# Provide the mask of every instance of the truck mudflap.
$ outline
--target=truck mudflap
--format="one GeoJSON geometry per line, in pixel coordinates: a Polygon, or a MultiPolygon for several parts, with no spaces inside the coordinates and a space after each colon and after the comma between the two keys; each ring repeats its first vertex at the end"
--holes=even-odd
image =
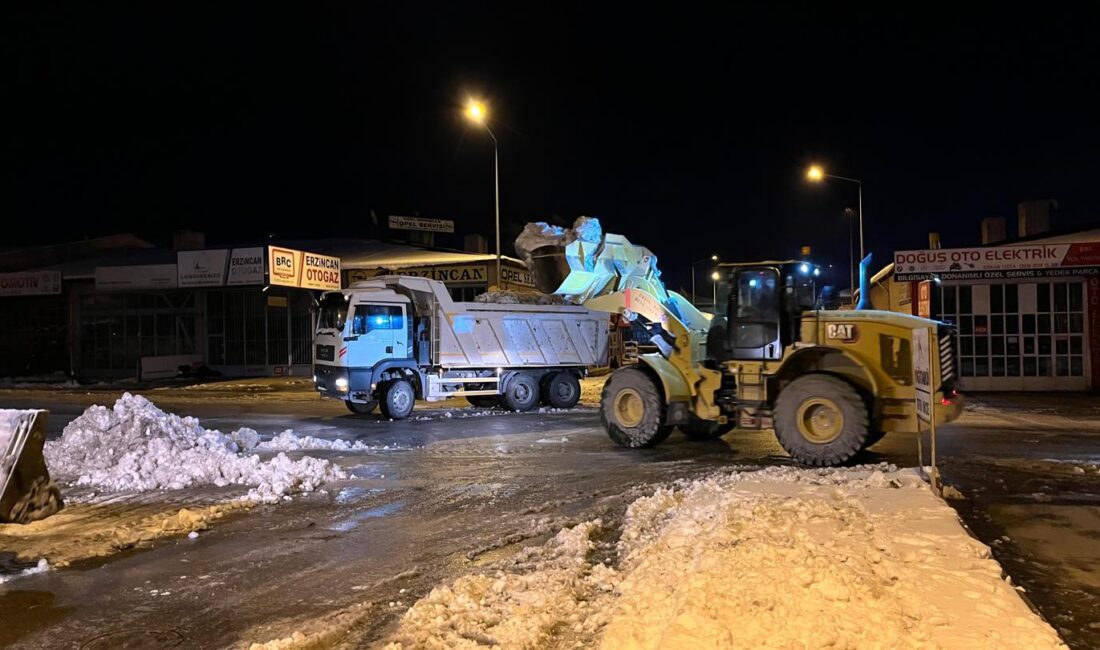
{"type": "Polygon", "coordinates": [[[0,410],[0,523],[27,523],[47,517],[59,511],[64,506],[59,489],[50,479],[43,455],[47,410],[0,410]]]}

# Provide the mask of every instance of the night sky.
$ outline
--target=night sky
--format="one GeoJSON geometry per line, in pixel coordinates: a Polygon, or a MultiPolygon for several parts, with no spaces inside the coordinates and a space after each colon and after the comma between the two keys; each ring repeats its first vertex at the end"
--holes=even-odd
{"type": "Polygon", "coordinates": [[[500,147],[505,250],[523,222],[588,214],[656,252],[672,284],[685,284],[687,262],[716,252],[729,261],[793,256],[807,243],[820,261],[847,264],[848,232],[842,208],[855,205],[855,187],[842,182],[817,187],[802,180],[806,164],[820,161],[830,172],[864,179],[867,246],[883,264],[895,248],[924,248],[928,230],[942,231],[945,246],[977,243],[981,217],[1006,216],[1014,228],[1016,202],[1035,198],[1057,198],[1056,228],[1065,229],[1100,221],[1100,108],[1098,14],[1054,13],[1051,3],[1028,3],[1033,11],[890,3],[875,10],[843,11],[834,3],[702,12],[680,2],[655,11],[640,3],[596,11],[591,3],[487,6],[448,2],[445,9],[395,13],[362,3],[237,4],[137,3],[123,5],[34,3],[1,21],[5,118],[0,189],[6,248],[131,230],[163,242],[176,227],[204,230],[211,243],[257,241],[268,233],[289,236],[369,236],[370,212],[454,219],[460,231],[492,234],[492,149],[489,137],[461,120],[461,101],[470,94],[487,98],[500,147]]]}

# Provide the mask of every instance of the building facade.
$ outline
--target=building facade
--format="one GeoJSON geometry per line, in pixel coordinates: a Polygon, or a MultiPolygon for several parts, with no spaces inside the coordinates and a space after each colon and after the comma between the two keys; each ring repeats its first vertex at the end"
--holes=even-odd
{"type": "MultiPolygon", "coordinates": [[[[204,247],[201,237],[179,242],[172,248],[157,248],[144,242],[114,249],[81,250],[64,256],[19,255],[0,265],[0,301],[6,317],[0,320],[0,378],[40,377],[57,373],[82,379],[175,377],[181,365],[194,369],[202,366],[225,376],[307,375],[311,371],[316,299],[322,291],[336,289],[375,275],[395,273],[432,277],[445,283],[456,300],[469,300],[497,284],[495,256],[354,239],[284,241],[222,247],[204,247]]],[[[500,287],[515,291],[534,290],[528,274],[520,260],[503,257],[500,287]]]]}
{"type": "Polygon", "coordinates": [[[1100,229],[1003,245],[964,248],[895,251],[894,262],[871,280],[870,299],[874,307],[916,314],[951,322],[957,326],[960,380],[963,390],[1056,390],[1079,391],[1100,389],[1100,229]]]}

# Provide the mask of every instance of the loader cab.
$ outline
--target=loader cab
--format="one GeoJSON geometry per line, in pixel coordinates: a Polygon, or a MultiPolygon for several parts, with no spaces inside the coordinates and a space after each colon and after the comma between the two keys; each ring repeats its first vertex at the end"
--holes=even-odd
{"type": "Polygon", "coordinates": [[[817,267],[807,262],[788,261],[753,264],[724,264],[719,271],[728,289],[727,314],[727,358],[739,360],[777,360],[783,357],[783,349],[798,340],[801,314],[805,311],[815,309],[818,301],[816,280],[820,272],[817,267]]]}

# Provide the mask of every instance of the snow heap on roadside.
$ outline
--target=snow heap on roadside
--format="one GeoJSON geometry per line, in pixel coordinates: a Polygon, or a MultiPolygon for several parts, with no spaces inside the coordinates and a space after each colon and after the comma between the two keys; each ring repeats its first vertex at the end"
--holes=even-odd
{"type": "Polygon", "coordinates": [[[143,396],[126,393],[111,408],[93,405],[66,426],[60,439],[46,442],[45,456],[52,475],[61,480],[111,491],[134,491],[171,490],[204,485],[224,486],[233,484],[253,486],[244,499],[267,503],[274,502],[289,494],[311,492],[327,481],[347,478],[342,470],[327,460],[308,457],[292,460],[283,453],[263,462],[259,456],[241,453],[262,448],[257,431],[246,428],[227,434],[203,428],[198,419],[165,413],[143,396]]]}
{"type": "Polygon", "coordinates": [[[564,647],[640,648],[874,647],[1023,648],[1064,648],[1056,632],[1023,602],[986,547],[968,535],[951,509],[912,471],[884,465],[859,468],[816,470],[785,468],[723,473],[658,489],[629,505],[617,544],[595,542],[609,533],[597,519],[563,531],[542,546],[522,550],[513,561],[436,588],[407,611],[387,648],[564,647]]]}

